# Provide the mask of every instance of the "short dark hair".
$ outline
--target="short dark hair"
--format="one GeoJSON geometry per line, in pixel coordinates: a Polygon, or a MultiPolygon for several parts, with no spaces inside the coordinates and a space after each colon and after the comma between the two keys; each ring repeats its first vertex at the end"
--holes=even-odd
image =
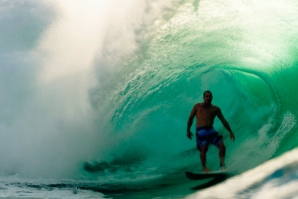
{"type": "Polygon", "coordinates": [[[212,92],[208,90],[206,90],[203,94],[203,98],[205,95],[205,93],[211,93],[212,96],[212,92]]]}

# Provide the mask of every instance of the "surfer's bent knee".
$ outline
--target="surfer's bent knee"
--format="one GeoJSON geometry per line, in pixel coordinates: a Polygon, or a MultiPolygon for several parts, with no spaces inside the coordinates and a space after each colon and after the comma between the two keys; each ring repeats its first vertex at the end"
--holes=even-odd
{"type": "Polygon", "coordinates": [[[208,145],[206,144],[204,144],[200,146],[199,149],[201,153],[207,153],[208,149],[208,145]]]}
{"type": "Polygon", "coordinates": [[[226,148],[225,144],[224,144],[223,140],[220,140],[219,145],[218,143],[218,148],[226,148]]]}

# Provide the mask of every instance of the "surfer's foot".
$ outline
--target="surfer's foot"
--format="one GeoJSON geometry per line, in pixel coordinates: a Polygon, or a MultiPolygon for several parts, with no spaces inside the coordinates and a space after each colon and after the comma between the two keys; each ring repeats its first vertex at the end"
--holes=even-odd
{"type": "Polygon", "coordinates": [[[211,170],[210,170],[205,167],[204,169],[203,167],[203,172],[211,172],[211,170]]]}
{"type": "Polygon", "coordinates": [[[225,164],[223,163],[224,164],[220,164],[220,170],[226,170],[227,169],[225,164]]]}

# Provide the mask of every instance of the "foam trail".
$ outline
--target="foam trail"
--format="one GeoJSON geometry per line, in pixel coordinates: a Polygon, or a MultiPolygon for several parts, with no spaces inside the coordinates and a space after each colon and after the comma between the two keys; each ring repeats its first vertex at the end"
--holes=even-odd
{"type": "Polygon", "coordinates": [[[276,198],[285,198],[298,195],[296,189],[292,189],[293,185],[297,185],[297,181],[292,182],[288,176],[293,174],[286,170],[294,170],[297,176],[297,156],[298,150],[295,149],[277,158],[271,160],[257,167],[242,174],[232,178],[219,185],[215,186],[209,188],[188,196],[187,199],[204,198],[259,198],[266,197],[270,196],[276,198]],[[286,184],[286,186],[275,186],[279,183],[283,184],[282,185],[286,184]],[[287,181],[282,181],[284,177],[287,181]],[[279,175],[279,178],[275,177],[279,175]]]}

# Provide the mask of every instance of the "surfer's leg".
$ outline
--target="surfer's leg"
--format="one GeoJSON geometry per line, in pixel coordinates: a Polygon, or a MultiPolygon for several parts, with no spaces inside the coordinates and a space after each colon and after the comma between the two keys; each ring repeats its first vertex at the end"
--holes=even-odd
{"type": "Polygon", "coordinates": [[[225,156],[226,152],[226,148],[223,142],[223,140],[221,140],[218,147],[219,149],[219,153],[220,163],[220,167],[223,167],[224,165],[225,156]]]}
{"type": "Polygon", "coordinates": [[[206,155],[208,148],[208,144],[205,144],[201,146],[200,149],[200,156],[203,169],[204,172],[209,172],[212,170],[209,170],[206,166],[206,155]]]}

